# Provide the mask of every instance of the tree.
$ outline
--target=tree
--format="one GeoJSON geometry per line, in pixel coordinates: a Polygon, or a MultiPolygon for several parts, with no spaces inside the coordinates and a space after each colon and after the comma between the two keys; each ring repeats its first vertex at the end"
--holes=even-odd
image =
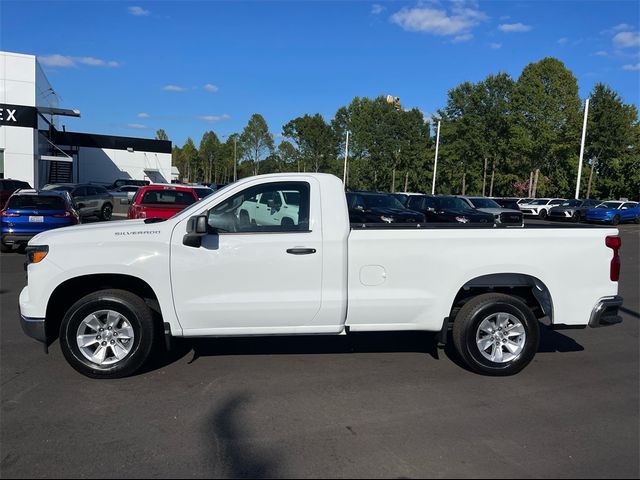
{"type": "Polygon", "coordinates": [[[591,102],[589,112],[585,150],[585,157],[590,165],[588,182],[586,182],[586,198],[590,198],[595,179],[595,189],[602,198],[617,198],[627,195],[637,196],[640,183],[640,158],[638,158],[638,113],[635,106],[624,104],[619,95],[608,86],[598,82],[591,93],[591,102]]]}
{"type": "Polygon", "coordinates": [[[189,137],[182,148],[182,154],[184,165],[184,170],[181,170],[187,182],[193,182],[195,178],[199,156],[198,151],[195,146],[192,139],[189,137]]]}
{"type": "Polygon", "coordinates": [[[258,174],[260,161],[267,155],[273,151],[274,147],[273,137],[269,131],[266,121],[261,115],[256,113],[252,115],[247,125],[246,125],[240,138],[240,142],[242,146],[243,156],[251,164],[254,176],[258,174]]]}
{"type": "Polygon", "coordinates": [[[204,173],[203,178],[207,183],[211,183],[213,178],[217,177],[217,172],[218,166],[216,162],[218,160],[220,152],[220,142],[217,136],[212,130],[208,132],[205,132],[201,140],[199,148],[199,153],[201,158],[204,162],[204,173]],[[215,169],[216,175],[213,174],[215,169]]]}
{"type": "Polygon", "coordinates": [[[322,171],[332,171],[336,158],[338,146],[333,130],[330,125],[326,123],[320,114],[316,114],[312,116],[306,115],[294,119],[283,126],[283,134],[287,137],[293,139],[298,146],[301,157],[305,163],[309,163],[315,172],[322,171]]]}
{"type": "Polygon", "coordinates": [[[164,130],[162,129],[158,129],[160,130],[157,130],[155,138],[158,140],[169,140],[168,136],[164,130]]]}
{"type": "Polygon", "coordinates": [[[534,174],[531,196],[536,197],[539,177],[541,171],[551,179],[552,190],[546,194],[565,195],[569,189],[569,179],[571,174],[577,170],[577,156],[580,138],[580,103],[577,81],[571,71],[566,68],[562,62],[554,58],[546,58],[538,62],[527,65],[516,83],[513,93],[514,126],[512,130],[514,146],[518,151],[522,160],[534,174]]]}

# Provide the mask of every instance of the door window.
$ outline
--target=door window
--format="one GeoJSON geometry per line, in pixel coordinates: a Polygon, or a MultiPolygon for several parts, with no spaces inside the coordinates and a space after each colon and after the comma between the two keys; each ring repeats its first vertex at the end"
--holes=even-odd
{"type": "Polygon", "coordinates": [[[292,232],[309,231],[310,185],[305,182],[279,182],[263,184],[249,188],[225,200],[211,209],[208,213],[208,223],[210,227],[220,233],[247,233],[292,232]],[[282,191],[297,197],[299,205],[283,205],[281,199],[282,191]],[[254,202],[258,195],[260,208],[269,210],[268,216],[258,214],[254,202]]]}

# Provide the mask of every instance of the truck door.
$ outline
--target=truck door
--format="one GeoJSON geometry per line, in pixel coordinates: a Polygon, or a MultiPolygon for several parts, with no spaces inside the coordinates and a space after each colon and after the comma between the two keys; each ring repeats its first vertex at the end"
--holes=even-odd
{"type": "MultiPolygon", "coordinates": [[[[316,318],[321,306],[323,251],[318,185],[311,177],[308,181],[276,181],[256,183],[219,199],[202,214],[207,215],[209,231],[198,248],[182,244],[188,218],[177,224],[171,242],[171,279],[176,313],[186,335],[236,335],[262,333],[311,333],[318,330],[316,318]],[[293,222],[273,224],[269,219],[255,215],[255,222],[240,221],[240,212],[248,199],[273,197],[281,190],[298,191],[301,199],[299,213],[293,222]]],[[[258,202],[262,208],[268,205],[258,202]]]]}

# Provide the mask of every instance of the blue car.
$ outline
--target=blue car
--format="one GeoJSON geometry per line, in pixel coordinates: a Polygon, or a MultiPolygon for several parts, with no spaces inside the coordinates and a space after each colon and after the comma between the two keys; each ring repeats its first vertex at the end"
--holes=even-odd
{"type": "Polygon", "coordinates": [[[53,191],[40,191],[29,189],[31,190],[21,190],[13,194],[6,203],[4,209],[0,211],[1,227],[0,246],[2,252],[10,252],[14,246],[20,247],[26,245],[31,238],[41,232],[52,229],[74,225],[79,223],[79,217],[73,206],[71,198],[67,192],[53,191]]]}
{"type": "Polygon", "coordinates": [[[631,222],[640,223],[640,204],[637,202],[613,201],[609,201],[600,204],[594,208],[587,210],[585,217],[586,222],[595,222],[608,223],[615,225],[624,222],[631,222]]]}

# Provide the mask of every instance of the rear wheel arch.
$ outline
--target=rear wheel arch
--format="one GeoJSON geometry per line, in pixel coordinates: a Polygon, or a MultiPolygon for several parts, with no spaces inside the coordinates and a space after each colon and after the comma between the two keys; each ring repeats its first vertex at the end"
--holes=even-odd
{"type": "Polygon", "coordinates": [[[114,289],[125,290],[143,299],[154,313],[154,320],[160,324],[158,328],[162,331],[162,314],[156,293],[148,283],[137,277],[121,274],[94,274],[75,277],[67,280],[59,285],[52,293],[47,303],[46,318],[46,336],[49,342],[57,337],[63,317],[75,302],[87,295],[101,290],[114,289]]]}

